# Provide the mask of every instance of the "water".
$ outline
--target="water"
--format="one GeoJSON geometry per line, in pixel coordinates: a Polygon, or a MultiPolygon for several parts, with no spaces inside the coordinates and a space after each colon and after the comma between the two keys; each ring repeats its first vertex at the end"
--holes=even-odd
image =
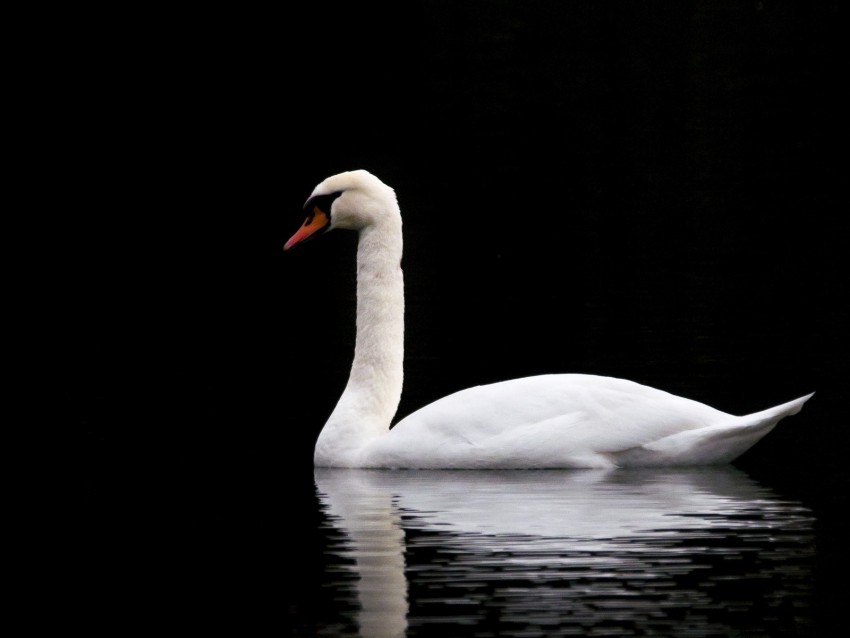
{"type": "Polygon", "coordinates": [[[296,628],[296,635],[351,636],[627,636],[650,635],[703,636],[799,636],[813,632],[814,515],[810,509],[755,482],[739,469],[727,467],[692,470],[564,471],[435,471],[316,470],[315,481],[324,518],[326,572],[322,595],[328,605],[314,627],[296,628]]]}

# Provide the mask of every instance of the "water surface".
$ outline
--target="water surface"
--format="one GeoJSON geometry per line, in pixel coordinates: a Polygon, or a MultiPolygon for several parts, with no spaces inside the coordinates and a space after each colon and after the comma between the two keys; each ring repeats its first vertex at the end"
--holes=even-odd
{"type": "Polygon", "coordinates": [[[799,502],[779,496],[732,467],[689,470],[545,471],[448,471],[316,470],[315,478],[321,504],[328,521],[327,582],[335,609],[328,624],[318,629],[321,635],[408,636],[592,636],[599,635],[754,636],[807,635],[812,629],[813,514],[799,502]]]}

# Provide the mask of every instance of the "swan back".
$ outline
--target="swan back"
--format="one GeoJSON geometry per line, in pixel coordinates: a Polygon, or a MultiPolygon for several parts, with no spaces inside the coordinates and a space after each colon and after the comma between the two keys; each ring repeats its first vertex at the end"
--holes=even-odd
{"type": "Polygon", "coordinates": [[[553,468],[605,468],[635,466],[699,465],[725,463],[735,459],[766,434],[784,417],[797,413],[809,396],[748,416],[734,416],[704,404],[627,380],[593,375],[559,374],[529,377],[466,389],[434,402],[400,421],[388,435],[365,447],[358,463],[364,467],[502,469],[553,468]]]}

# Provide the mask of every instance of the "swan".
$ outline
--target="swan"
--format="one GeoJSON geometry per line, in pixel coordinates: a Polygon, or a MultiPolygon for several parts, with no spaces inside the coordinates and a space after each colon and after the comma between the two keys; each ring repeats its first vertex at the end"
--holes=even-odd
{"type": "Polygon", "coordinates": [[[461,390],[417,410],[390,427],[401,397],[403,373],[404,295],[401,262],[403,242],[401,214],[394,190],[365,169],[332,175],[316,186],[304,205],[306,220],[283,246],[285,251],[331,229],[348,229],[358,232],[356,326],[355,350],[348,383],[318,437],[314,449],[315,467],[407,469],[476,469],[609,468],[639,466],[685,466],[730,463],[770,431],[783,418],[797,413],[813,393],[751,415],[734,416],[701,403],[624,379],[582,374],[550,374],[520,378],[461,390]]]}

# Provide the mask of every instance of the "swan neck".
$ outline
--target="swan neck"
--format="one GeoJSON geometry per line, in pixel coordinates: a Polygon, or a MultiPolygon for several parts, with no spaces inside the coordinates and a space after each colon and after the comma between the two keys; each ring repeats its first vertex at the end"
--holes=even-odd
{"type": "Polygon", "coordinates": [[[404,306],[403,277],[401,268],[402,244],[401,215],[360,230],[357,257],[357,298],[355,351],[348,383],[336,407],[321,433],[316,448],[315,460],[318,465],[352,466],[357,464],[357,454],[368,442],[387,432],[400,400],[403,376],[404,306]]]}

